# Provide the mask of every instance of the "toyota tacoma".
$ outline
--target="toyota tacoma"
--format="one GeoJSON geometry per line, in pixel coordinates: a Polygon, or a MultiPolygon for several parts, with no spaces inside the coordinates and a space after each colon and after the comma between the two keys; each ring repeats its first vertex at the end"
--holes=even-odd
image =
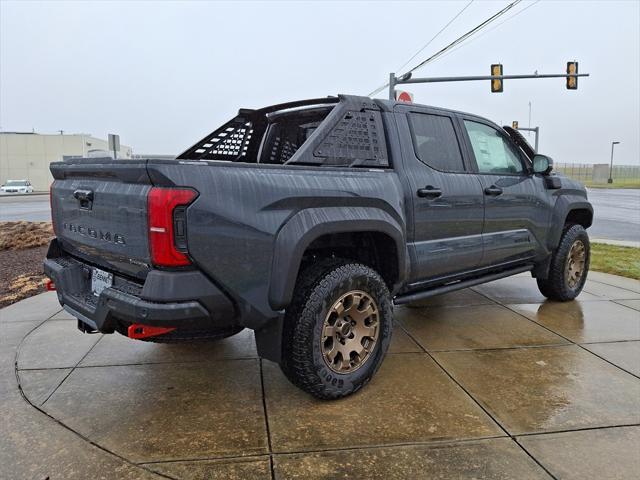
{"type": "Polygon", "coordinates": [[[590,249],[586,231],[594,214],[583,186],[552,171],[552,159],[536,153],[517,130],[497,125],[479,116],[440,108],[354,96],[343,95],[240,110],[236,116],[172,160],[150,158],[131,160],[84,158],[52,163],[51,207],[55,238],[50,245],[44,265],[63,307],[77,318],[82,332],[120,333],[144,341],[173,342],[230,336],[247,327],[254,330],[259,356],[278,362],[289,381],[318,398],[331,399],[349,395],[364,386],[379,368],[391,340],[394,306],[529,271],[546,298],[569,302],[580,293],[588,273],[590,249]]]}

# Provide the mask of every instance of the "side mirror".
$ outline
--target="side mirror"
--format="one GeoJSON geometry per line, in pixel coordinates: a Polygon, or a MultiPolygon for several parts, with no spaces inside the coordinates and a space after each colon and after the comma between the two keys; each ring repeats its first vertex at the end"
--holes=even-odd
{"type": "Polygon", "coordinates": [[[544,175],[549,175],[553,168],[553,161],[550,157],[543,155],[539,154],[535,154],[533,158],[533,169],[534,173],[538,173],[544,175]]]}

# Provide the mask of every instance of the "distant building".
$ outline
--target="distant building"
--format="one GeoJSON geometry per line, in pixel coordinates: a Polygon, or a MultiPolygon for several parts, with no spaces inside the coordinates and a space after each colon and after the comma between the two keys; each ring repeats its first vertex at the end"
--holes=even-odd
{"type": "MultiPolygon", "coordinates": [[[[98,157],[113,156],[113,153],[108,151],[108,142],[87,134],[47,134],[12,132],[0,132],[0,183],[4,184],[8,179],[26,179],[30,181],[36,191],[47,191],[53,179],[49,170],[49,163],[61,160],[68,157],[98,157]]],[[[127,159],[132,159],[132,148],[121,144],[118,158],[127,159]]]]}

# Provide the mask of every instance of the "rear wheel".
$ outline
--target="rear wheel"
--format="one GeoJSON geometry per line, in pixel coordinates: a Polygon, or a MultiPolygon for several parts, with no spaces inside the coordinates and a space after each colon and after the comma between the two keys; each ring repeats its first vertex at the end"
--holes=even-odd
{"type": "Polygon", "coordinates": [[[292,303],[286,312],[283,334],[283,347],[281,367],[288,379],[295,385],[318,398],[333,399],[350,395],[366,385],[378,369],[388,348],[392,330],[392,310],[389,292],[382,278],[373,269],[361,264],[329,259],[307,269],[300,274],[292,303]]]}
{"type": "Polygon", "coordinates": [[[561,301],[569,301],[577,297],[582,290],[587,277],[590,259],[590,244],[586,230],[580,225],[575,224],[566,226],[561,238],[559,245],[552,257],[548,278],[536,280],[541,293],[549,299],[561,301]]]}

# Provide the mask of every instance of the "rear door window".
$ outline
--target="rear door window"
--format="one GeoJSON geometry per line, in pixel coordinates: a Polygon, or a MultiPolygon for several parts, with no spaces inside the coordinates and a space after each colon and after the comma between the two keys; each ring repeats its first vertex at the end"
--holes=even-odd
{"type": "Polygon", "coordinates": [[[451,118],[446,116],[422,113],[410,112],[408,116],[416,157],[430,167],[443,172],[465,172],[464,164],[457,136],[451,118]]]}

